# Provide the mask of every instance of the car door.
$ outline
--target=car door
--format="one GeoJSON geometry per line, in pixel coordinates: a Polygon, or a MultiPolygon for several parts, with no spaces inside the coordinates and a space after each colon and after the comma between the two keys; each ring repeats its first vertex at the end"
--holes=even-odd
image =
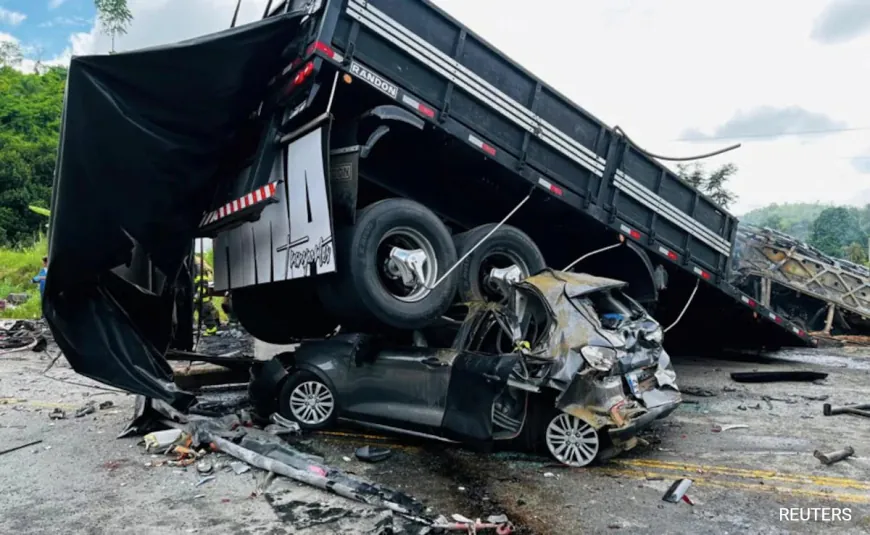
{"type": "Polygon", "coordinates": [[[394,426],[426,433],[437,433],[443,419],[446,406],[452,363],[456,356],[456,351],[430,348],[405,347],[393,349],[384,349],[364,359],[349,364],[347,388],[343,396],[343,412],[347,418],[394,426]]]}

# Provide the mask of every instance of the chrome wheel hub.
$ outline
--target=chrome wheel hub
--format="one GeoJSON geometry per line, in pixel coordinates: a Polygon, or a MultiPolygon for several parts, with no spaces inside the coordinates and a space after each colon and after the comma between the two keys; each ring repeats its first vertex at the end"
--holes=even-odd
{"type": "Polygon", "coordinates": [[[546,433],[546,441],[548,448],[553,456],[562,463],[570,466],[579,467],[585,466],[592,462],[598,454],[599,446],[598,432],[586,422],[574,416],[562,413],[555,417],[548,426],[546,433]]]}
{"type": "Polygon", "coordinates": [[[289,402],[291,413],[301,423],[309,425],[318,425],[327,421],[331,416],[335,407],[335,402],[332,394],[327,386],[317,381],[308,381],[298,384],[291,393],[289,402]]]}

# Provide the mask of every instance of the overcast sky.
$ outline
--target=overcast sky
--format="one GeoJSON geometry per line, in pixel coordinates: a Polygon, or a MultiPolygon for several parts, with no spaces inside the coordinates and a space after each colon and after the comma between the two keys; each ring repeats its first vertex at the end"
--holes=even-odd
{"type": "MultiPolygon", "coordinates": [[[[435,0],[437,4],[606,123],[619,126],[650,152],[675,156],[701,154],[739,141],[741,149],[707,161],[710,166],[732,161],[740,167],[732,185],[740,198],[732,210],[738,214],[767,203],[792,201],[852,203],[870,202],[870,0],[534,0],[435,0]]],[[[0,0],[0,39],[16,39],[34,56],[62,61],[71,54],[104,53],[110,42],[93,27],[93,0],[0,0]]],[[[236,0],[129,0],[135,19],[129,33],[118,41],[121,50],[179,40],[228,27],[236,0]]],[[[252,20],[260,16],[266,0],[243,0],[242,20],[252,20]]]]}

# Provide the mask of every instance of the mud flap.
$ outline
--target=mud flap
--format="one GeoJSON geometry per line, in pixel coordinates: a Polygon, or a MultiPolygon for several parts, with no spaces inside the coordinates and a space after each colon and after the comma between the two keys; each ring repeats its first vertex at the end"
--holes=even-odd
{"type": "Polygon", "coordinates": [[[467,352],[462,352],[456,358],[453,363],[447,397],[447,404],[442,422],[442,428],[446,438],[464,442],[484,442],[492,439],[493,431],[492,413],[494,402],[507,386],[507,380],[520,358],[519,354],[496,355],[467,352]]]}
{"type": "Polygon", "coordinates": [[[215,241],[215,290],[222,291],[260,284],[293,280],[334,272],[336,268],[328,174],[330,120],[326,117],[320,122],[308,125],[277,152],[268,183],[276,183],[275,202],[263,208],[258,220],[247,223],[219,234],[215,241]]]}

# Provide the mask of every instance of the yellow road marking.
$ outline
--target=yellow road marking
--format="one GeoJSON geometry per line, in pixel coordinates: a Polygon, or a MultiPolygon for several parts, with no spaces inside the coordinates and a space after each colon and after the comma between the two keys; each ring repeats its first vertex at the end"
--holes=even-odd
{"type": "MultiPolygon", "coordinates": [[[[870,494],[865,495],[830,492],[819,490],[774,485],[698,477],[699,474],[779,482],[818,487],[831,487],[845,489],[870,490],[870,483],[847,478],[786,473],[770,470],[761,470],[646,459],[613,460],[611,463],[627,468],[602,467],[594,471],[637,479],[646,479],[651,477],[674,478],[676,472],[692,480],[694,485],[712,488],[782,494],[811,498],[822,498],[847,503],[870,504],[870,494]]],[[[382,445],[411,452],[421,452],[421,447],[396,444],[393,437],[336,431],[321,431],[319,434],[341,438],[365,439],[382,441],[382,445]]]]}
{"type": "Polygon", "coordinates": [[[354,433],[334,431],[319,431],[318,434],[331,438],[344,439],[353,439],[358,440],[363,439],[379,441],[378,442],[380,446],[388,447],[413,453],[420,452],[422,448],[415,446],[411,446],[390,442],[393,438],[376,435],[371,435],[358,433],[354,433]]]}
{"type": "Polygon", "coordinates": [[[635,467],[675,471],[697,472],[721,475],[796,483],[864,490],[870,490],[870,483],[846,478],[800,474],[791,474],[768,470],[758,470],[674,462],[640,459],[631,460],[615,460],[616,464],[635,467]]]}
{"type": "Polygon", "coordinates": [[[27,405],[42,408],[59,408],[67,410],[73,410],[77,408],[77,406],[68,404],[52,402],[14,398],[0,398],[0,405],[27,405]]]}
{"type": "MultiPolygon", "coordinates": [[[[757,492],[779,493],[812,498],[821,498],[850,503],[870,503],[870,496],[865,495],[845,494],[812,490],[756,484],[756,485],[740,482],[713,480],[691,476],[693,484],[699,486],[735,490],[747,490],[757,492]]],[[[672,474],[663,474],[658,472],[634,470],[626,470],[610,468],[601,468],[600,472],[628,477],[634,479],[646,479],[652,477],[672,477],[672,474]]]]}
{"type": "Polygon", "coordinates": [[[386,441],[391,439],[391,437],[359,433],[338,431],[318,431],[317,434],[335,436],[350,438],[363,438],[373,440],[382,440],[386,441]]]}

